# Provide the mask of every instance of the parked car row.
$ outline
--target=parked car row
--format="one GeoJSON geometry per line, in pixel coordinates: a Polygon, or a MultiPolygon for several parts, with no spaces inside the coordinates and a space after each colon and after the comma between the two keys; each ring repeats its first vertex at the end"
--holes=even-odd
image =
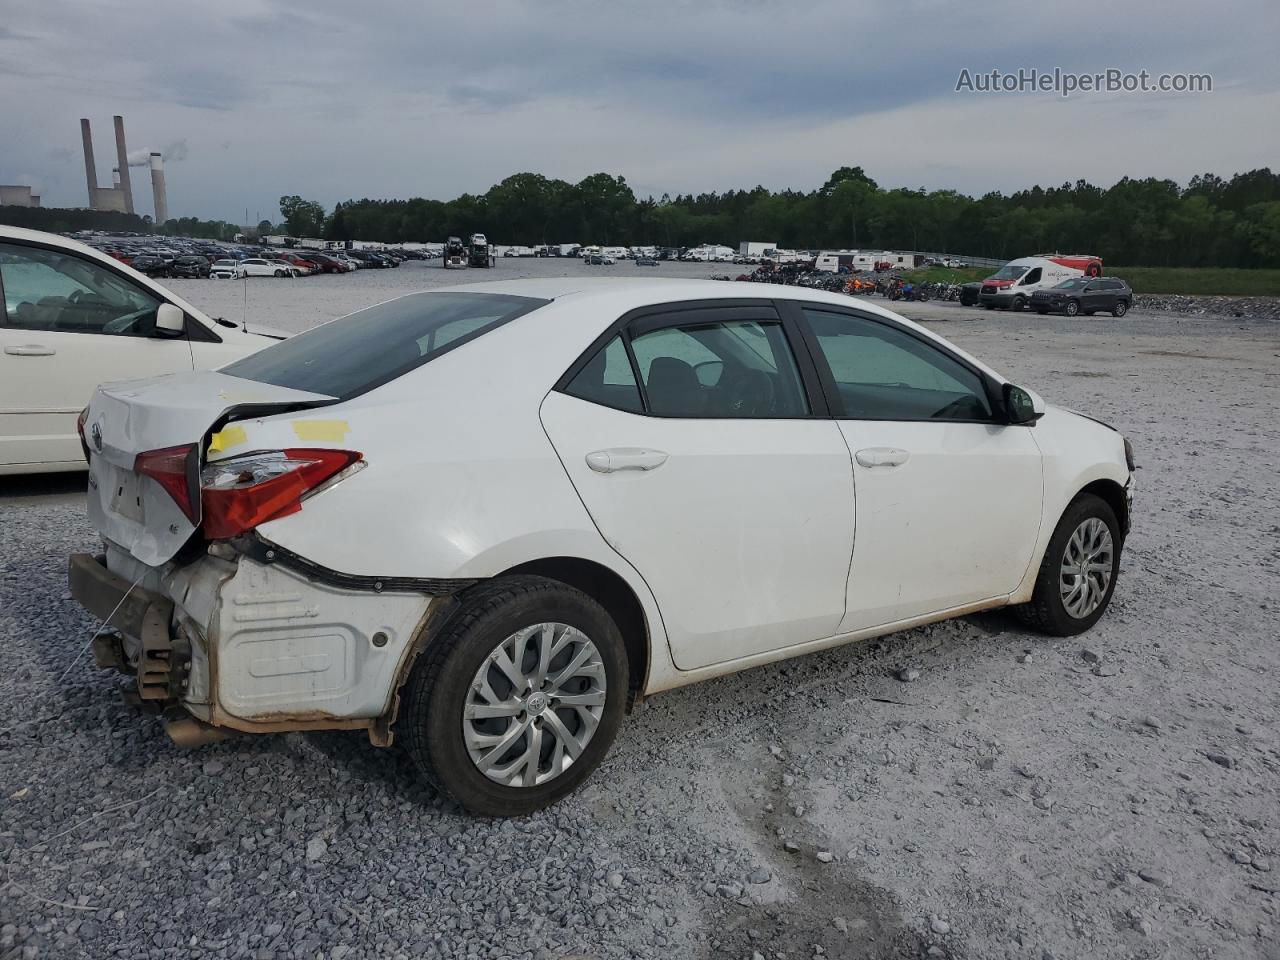
{"type": "Polygon", "coordinates": [[[297,277],[323,273],[344,273],[367,268],[380,269],[397,267],[407,259],[425,259],[425,254],[419,251],[385,250],[380,251],[335,249],[322,251],[303,248],[285,248],[244,244],[229,244],[195,239],[146,235],[114,235],[83,233],[72,237],[151,278],[219,278],[252,276],[297,277]]]}

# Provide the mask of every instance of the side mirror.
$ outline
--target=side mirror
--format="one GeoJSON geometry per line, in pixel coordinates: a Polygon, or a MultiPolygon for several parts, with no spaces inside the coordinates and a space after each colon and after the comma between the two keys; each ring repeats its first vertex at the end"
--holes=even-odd
{"type": "Polygon", "coordinates": [[[158,307],[155,324],[155,333],[160,336],[182,336],[185,332],[185,316],[182,310],[172,303],[163,303],[158,307]]]}
{"type": "Polygon", "coordinates": [[[1007,422],[1011,424],[1033,424],[1045,414],[1045,403],[1040,396],[1031,391],[1007,382],[1003,387],[1003,398],[1007,422]]]}

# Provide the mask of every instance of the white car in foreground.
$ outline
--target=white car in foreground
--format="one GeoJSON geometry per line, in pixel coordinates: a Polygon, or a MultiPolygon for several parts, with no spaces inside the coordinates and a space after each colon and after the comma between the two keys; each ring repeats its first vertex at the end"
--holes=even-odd
{"type": "Polygon", "coordinates": [[[1015,604],[1038,626],[1059,636],[1087,630],[1104,612],[1115,586],[1134,473],[1128,444],[1114,429],[1043,402],[929,331],[861,300],[791,287],[764,298],[756,284],[565,279],[494,283],[412,294],[328,323],[219,370],[100,388],[83,423],[91,455],[90,518],[104,538],[104,556],[75,555],[69,564],[72,595],[121,631],[95,641],[97,660],[134,678],[137,696],[167,710],[173,739],[191,745],[236,732],[363,728],[379,746],[401,735],[425,774],[470,810],[515,815],[544,807],[576,788],[604,756],[635,699],[748,667],[975,611],[1015,604]]]}
{"type": "Polygon", "coordinates": [[[215,320],[145,275],[86,245],[52,234],[0,225],[0,475],[86,469],[76,419],[99,383],[216,367],[248,355],[284,336],[271,331],[248,332],[230,321],[215,320]]]}

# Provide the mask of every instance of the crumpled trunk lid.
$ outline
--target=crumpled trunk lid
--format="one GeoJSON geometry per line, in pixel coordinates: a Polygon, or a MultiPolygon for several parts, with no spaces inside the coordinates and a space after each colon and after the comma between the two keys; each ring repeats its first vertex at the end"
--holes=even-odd
{"type": "Polygon", "coordinates": [[[225,416],[252,416],[332,403],[335,398],[239,378],[215,371],[201,371],[100,385],[91,401],[83,429],[89,452],[88,512],[91,523],[103,536],[148,566],[158,566],[172,559],[200,524],[198,476],[206,451],[201,449],[208,430],[225,416]],[[191,466],[191,495],[195,517],[193,522],[159,481],[134,471],[138,454],[192,444],[196,450],[191,466]]]}

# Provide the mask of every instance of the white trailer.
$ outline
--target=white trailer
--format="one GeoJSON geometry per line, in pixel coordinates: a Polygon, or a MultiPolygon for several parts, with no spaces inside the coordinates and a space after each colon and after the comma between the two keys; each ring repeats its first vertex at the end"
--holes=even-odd
{"type": "Polygon", "coordinates": [[[837,273],[843,268],[850,270],[868,269],[866,267],[858,265],[859,258],[863,256],[857,251],[843,250],[839,251],[821,251],[815,259],[814,270],[826,272],[837,273]]]}
{"type": "Polygon", "coordinates": [[[764,257],[769,255],[772,251],[776,250],[776,242],[741,241],[739,247],[739,255],[747,257],[764,257]]]}

